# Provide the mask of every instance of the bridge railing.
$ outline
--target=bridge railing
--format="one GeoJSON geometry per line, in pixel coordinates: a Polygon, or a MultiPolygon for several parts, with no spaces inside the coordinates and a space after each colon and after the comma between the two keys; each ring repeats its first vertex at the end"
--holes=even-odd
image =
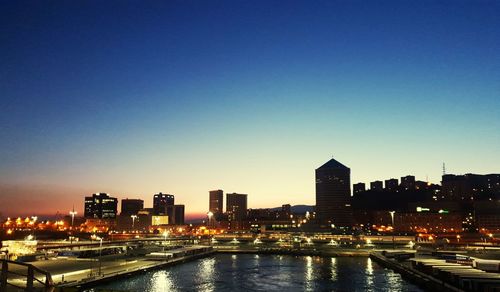
{"type": "Polygon", "coordinates": [[[7,260],[1,260],[0,287],[0,291],[6,291],[20,289],[27,291],[37,291],[50,292],[54,291],[54,285],[50,273],[40,269],[30,264],[29,264],[7,260]]]}

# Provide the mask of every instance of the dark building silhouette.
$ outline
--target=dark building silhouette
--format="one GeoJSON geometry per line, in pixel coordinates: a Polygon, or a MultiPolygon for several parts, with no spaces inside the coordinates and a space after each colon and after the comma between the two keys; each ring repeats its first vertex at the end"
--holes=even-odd
{"type": "Polygon", "coordinates": [[[381,181],[372,181],[374,182],[370,182],[370,190],[375,191],[382,191],[383,189],[383,182],[381,181]]]}
{"type": "Polygon", "coordinates": [[[110,197],[107,193],[96,193],[89,197],[85,197],[85,204],[84,217],[88,219],[112,219],[116,218],[117,212],[117,206],[118,202],[117,198],[110,197]]]}
{"type": "Polygon", "coordinates": [[[171,224],[179,225],[183,225],[185,222],[185,206],[183,205],[174,205],[172,219],[173,217],[173,221],[171,224]]]}
{"type": "MultiPolygon", "coordinates": [[[[153,205],[154,215],[167,215],[169,216],[169,220],[171,219],[170,216],[173,214],[168,214],[167,209],[169,209],[168,206],[173,206],[174,204],[174,196],[169,194],[164,194],[160,192],[160,193],[154,195],[153,201],[153,205]]],[[[171,207],[170,210],[172,210],[171,207]]]]}
{"type": "Polygon", "coordinates": [[[462,201],[481,199],[490,200],[500,199],[500,174],[491,174],[485,175],[471,174],[459,175],[447,174],[442,176],[442,196],[448,200],[464,200],[462,201]]]}
{"type": "Polygon", "coordinates": [[[352,227],[352,221],[351,197],[350,182],[350,169],[334,159],[331,159],[320,167],[315,171],[316,181],[316,217],[320,224],[332,224],[336,227],[352,227]]]}
{"type": "Polygon", "coordinates": [[[223,191],[221,190],[212,190],[214,191],[209,191],[209,211],[213,213],[216,220],[220,220],[219,219],[223,212],[223,191]]]}
{"type": "Polygon", "coordinates": [[[415,180],[415,176],[407,175],[409,176],[401,177],[401,188],[404,190],[413,190],[415,189],[415,185],[416,181],[415,180]]]}
{"type": "Polygon", "coordinates": [[[234,230],[240,229],[244,227],[243,222],[247,216],[247,194],[227,193],[226,196],[226,209],[228,224],[229,224],[228,228],[234,230]]]}
{"type": "Polygon", "coordinates": [[[126,216],[137,215],[140,210],[144,208],[144,201],[139,199],[122,199],[121,204],[121,215],[126,216]]]}
{"type": "Polygon", "coordinates": [[[366,190],[366,186],[365,183],[357,183],[353,185],[353,193],[355,194],[360,192],[364,192],[366,190]]]}
{"type": "Polygon", "coordinates": [[[291,213],[292,215],[291,209],[291,205],[289,204],[283,204],[282,207],[281,212],[279,216],[281,218],[286,219],[290,218],[291,213]]]}
{"type": "Polygon", "coordinates": [[[418,180],[418,181],[415,182],[415,189],[418,190],[423,190],[428,188],[430,184],[427,182],[418,180]]]}
{"type": "Polygon", "coordinates": [[[399,185],[398,179],[393,178],[385,180],[385,189],[389,191],[396,191],[398,189],[399,185]]]}

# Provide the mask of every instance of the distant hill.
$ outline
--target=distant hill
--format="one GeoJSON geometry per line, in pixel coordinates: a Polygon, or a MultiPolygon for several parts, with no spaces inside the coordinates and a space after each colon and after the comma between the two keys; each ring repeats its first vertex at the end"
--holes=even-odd
{"type": "MultiPolygon", "coordinates": [[[[312,213],[314,210],[314,206],[308,205],[293,205],[295,206],[291,206],[291,212],[294,213],[305,213],[308,211],[312,213]]],[[[281,210],[281,207],[276,207],[271,209],[274,211],[278,211],[281,210]]]]}

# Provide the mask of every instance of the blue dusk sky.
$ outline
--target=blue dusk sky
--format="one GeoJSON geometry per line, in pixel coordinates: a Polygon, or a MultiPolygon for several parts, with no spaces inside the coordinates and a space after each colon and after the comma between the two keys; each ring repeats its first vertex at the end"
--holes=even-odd
{"type": "Polygon", "coordinates": [[[367,182],[412,174],[421,180],[439,183],[445,161],[448,173],[500,173],[500,1],[1,1],[0,10],[0,211],[5,215],[36,213],[43,214],[66,213],[73,205],[82,213],[83,197],[95,192],[107,192],[119,198],[141,198],[151,207],[153,194],[159,191],[176,195],[176,203],[186,204],[186,214],[202,214],[208,210],[208,191],[214,189],[249,194],[248,205],[253,208],[315,203],[314,170],[332,157],[351,168],[351,182],[367,182]]]}

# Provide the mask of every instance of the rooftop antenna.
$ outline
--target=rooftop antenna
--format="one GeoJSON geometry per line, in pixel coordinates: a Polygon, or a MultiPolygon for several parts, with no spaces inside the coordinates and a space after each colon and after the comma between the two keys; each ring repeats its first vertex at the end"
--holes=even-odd
{"type": "Polygon", "coordinates": [[[446,175],[446,171],[445,164],[443,161],[442,172],[443,170],[443,175],[446,175]]]}

